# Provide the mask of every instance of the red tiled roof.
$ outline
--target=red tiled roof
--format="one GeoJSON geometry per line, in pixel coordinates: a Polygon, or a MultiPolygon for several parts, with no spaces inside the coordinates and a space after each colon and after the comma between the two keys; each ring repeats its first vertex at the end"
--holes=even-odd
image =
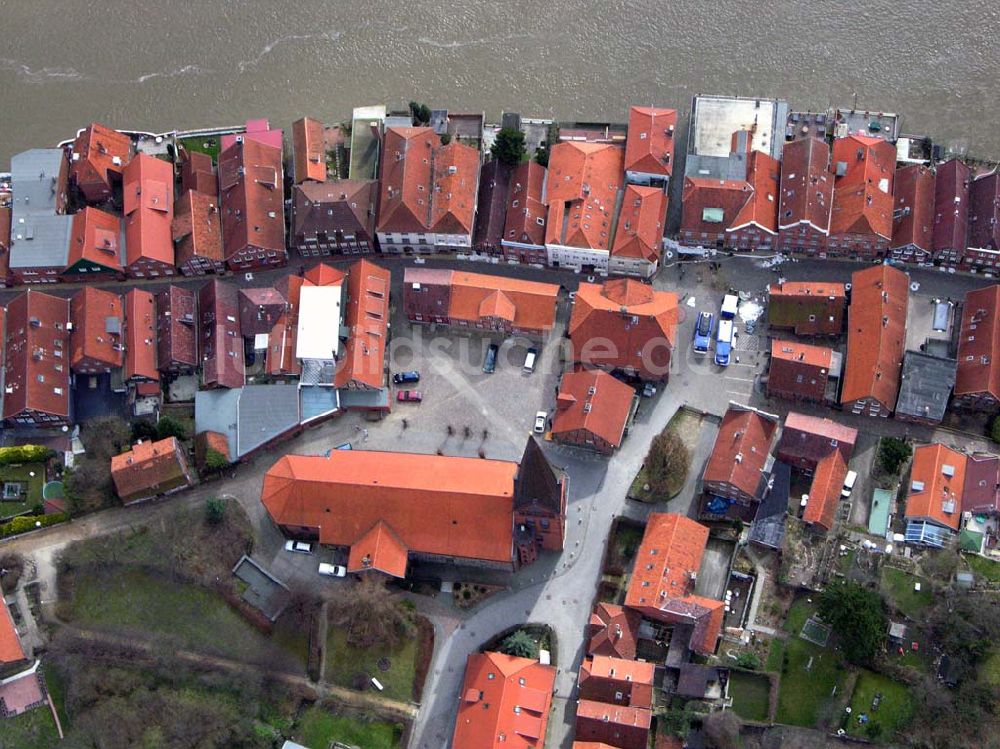
{"type": "Polygon", "coordinates": [[[503,236],[506,241],[539,246],[543,246],[545,242],[546,207],[543,201],[547,169],[533,160],[519,165],[511,174],[503,236]]]}
{"type": "Polygon", "coordinates": [[[198,301],[199,335],[203,384],[211,387],[218,386],[230,388],[242,387],[245,383],[245,370],[243,340],[239,325],[237,288],[231,284],[214,279],[200,288],[198,301]]]}
{"type": "Polygon", "coordinates": [[[654,683],[655,663],[597,655],[583,660],[579,674],[579,690],[581,699],[611,702],[616,691],[626,694],[626,704],[631,707],[652,708],[652,688],[654,683]],[[606,694],[610,691],[610,700],[606,694]]]}
{"type": "Polygon", "coordinates": [[[753,189],[747,181],[714,179],[705,177],[686,177],[684,182],[681,229],[697,234],[707,233],[711,236],[721,233],[734,225],[736,219],[742,212],[745,205],[753,199],[753,189]]]}
{"type": "Polygon", "coordinates": [[[770,284],[769,289],[769,296],[773,298],[781,296],[798,297],[834,297],[846,299],[846,289],[844,284],[840,283],[806,281],[802,282],[794,281],[786,281],[780,284],[770,284]]]}
{"type": "Polygon", "coordinates": [[[439,137],[428,127],[388,128],[385,135],[382,163],[378,232],[431,232],[449,234],[471,234],[475,215],[479,168],[478,150],[457,142],[442,146],[439,137]]]}
{"type": "Polygon", "coordinates": [[[249,139],[224,150],[220,156],[219,173],[221,193],[221,216],[224,253],[227,259],[249,247],[285,253],[283,206],[283,182],[282,153],[280,149],[249,139]]]}
{"type": "Polygon", "coordinates": [[[972,171],[965,163],[957,159],[952,159],[936,167],[935,185],[933,235],[932,244],[935,252],[945,250],[964,250],[968,243],[969,201],[969,193],[972,171]]]}
{"type": "Polygon", "coordinates": [[[348,236],[353,235],[357,240],[371,242],[375,234],[375,203],[378,193],[377,181],[372,180],[339,180],[323,182],[307,182],[294,188],[293,234],[297,236],[310,236],[321,229],[331,238],[337,230],[348,236]]]}
{"type": "Polygon", "coordinates": [[[808,366],[829,370],[833,354],[832,348],[817,346],[789,340],[781,340],[776,338],[771,340],[771,354],[772,360],[776,359],[802,363],[808,366]]]}
{"type": "Polygon", "coordinates": [[[73,216],[70,245],[68,254],[67,269],[82,261],[102,266],[112,272],[121,273],[124,257],[124,252],[120,219],[113,215],[92,207],[87,207],[73,216]]]}
{"type": "Polygon", "coordinates": [[[600,285],[585,283],[579,285],[568,328],[568,332],[573,341],[575,358],[585,363],[626,369],[631,368],[654,379],[664,379],[669,362],[669,355],[675,344],[678,316],[677,295],[671,292],[660,291],[631,279],[616,279],[600,285]],[[589,352],[588,341],[593,346],[600,341],[610,341],[616,350],[611,357],[603,343],[589,352]]]}
{"type": "Polygon", "coordinates": [[[832,451],[837,450],[841,452],[845,460],[849,460],[857,439],[857,430],[829,419],[817,417],[797,412],[791,411],[787,414],[777,449],[778,458],[785,460],[802,460],[814,466],[832,451]]]}
{"type": "Polygon", "coordinates": [[[111,457],[111,473],[118,495],[126,500],[158,486],[166,485],[184,478],[187,471],[186,463],[176,437],[170,437],[156,442],[148,441],[135,444],[130,451],[111,457]]]}
{"type": "Polygon", "coordinates": [[[847,465],[840,450],[834,450],[816,464],[810,488],[808,500],[802,518],[805,523],[818,525],[827,531],[832,530],[847,471],[847,465]]]}
{"type": "Polygon", "coordinates": [[[242,335],[247,338],[261,334],[269,334],[279,319],[286,312],[286,300],[280,292],[273,287],[255,287],[253,288],[240,288],[238,295],[240,326],[242,335]]]}
{"type": "Polygon", "coordinates": [[[309,180],[320,182],[326,180],[327,173],[323,123],[316,119],[305,117],[294,122],[292,126],[294,166],[294,184],[299,184],[309,180]]]}
{"type": "Polygon", "coordinates": [[[189,190],[178,201],[174,219],[172,225],[172,234],[176,250],[175,264],[182,266],[193,258],[203,258],[210,261],[217,262],[224,260],[221,221],[216,197],[189,190]]]}
{"type": "Polygon", "coordinates": [[[261,500],[273,520],[281,526],[316,528],[320,544],[352,546],[360,541],[378,521],[383,521],[410,551],[508,564],[512,560],[514,479],[518,466],[515,462],[401,453],[335,450],[327,457],[285,455],[265,475],[261,500]]]}
{"type": "Polygon", "coordinates": [[[1000,510],[1000,457],[982,453],[975,453],[967,457],[966,470],[966,480],[963,488],[962,505],[962,511],[976,513],[983,512],[992,513],[1000,510]]]}
{"type": "Polygon", "coordinates": [[[208,154],[196,151],[182,151],[181,176],[181,194],[191,190],[202,193],[213,198],[218,199],[218,179],[212,157],[208,154]]]}
{"type": "Polygon", "coordinates": [[[894,408],[898,394],[905,341],[909,280],[906,273],[887,265],[877,265],[852,274],[852,299],[848,312],[848,336],[847,359],[841,394],[841,403],[846,404],[865,398],[873,398],[890,411],[894,408]]]}
{"type": "Polygon", "coordinates": [[[784,229],[804,222],[810,224],[823,234],[829,231],[833,199],[834,175],[829,171],[830,149],[826,142],[812,137],[787,142],[783,148],[781,168],[779,228],[784,229]]]}
{"type": "Polygon", "coordinates": [[[395,577],[401,578],[405,577],[408,560],[408,548],[385,522],[378,520],[370,530],[351,546],[347,566],[348,572],[354,573],[369,570],[376,570],[395,577]]]}
{"type": "Polygon", "coordinates": [[[654,262],[659,260],[663,238],[667,207],[667,197],[665,192],[660,188],[628,185],[625,190],[612,251],[612,255],[639,258],[654,262]]]}
{"type": "Polygon", "coordinates": [[[634,660],[636,652],[636,639],[640,621],[639,614],[611,603],[597,602],[594,607],[587,629],[588,644],[585,652],[589,655],[605,655],[634,660]]]}
{"type": "Polygon", "coordinates": [[[350,332],[344,348],[343,355],[337,366],[335,381],[336,387],[344,387],[351,383],[370,388],[382,388],[385,381],[384,360],[388,326],[390,285],[391,275],[389,271],[366,260],[359,260],[351,266],[348,272],[346,309],[344,321],[350,332]]]}
{"type": "Polygon", "coordinates": [[[724,611],[724,603],[694,595],[694,580],[700,568],[709,533],[708,528],[680,515],[669,513],[654,513],[649,516],[642,542],[635,558],[635,562],[624,606],[638,610],[645,615],[669,622],[686,622],[694,625],[691,647],[699,652],[713,653],[720,632],[724,611]]]}
{"type": "Polygon", "coordinates": [[[560,383],[552,429],[553,436],[558,439],[560,435],[581,431],[592,434],[616,448],[620,446],[635,394],[633,388],[601,370],[580,369],[563,375],[560,383]]]}
{"type": "Polygon", "coordinates": [[[197,336],[195,330],[197,323],[197,295],[193,290],[172,285],[166,290],[159,292],[156,299],[156,306],[158,318],[157,327],[158,366],[165,370],[172,368],[196,368],[199,363],[197,348],[197,336]]]}
{"type": "Polygon", "coordinates": [[[303,276],[305,280],[316,286],[341,285],[344,281],[346,277],[345,273],[334,267],[324,262],[320,262],[306,271],[303,276]]]}
{"type": "Polygon", "coordinates": [[[555,667],[540,664],[534,660],[506,655],[494,652],[472,653],[468,657],[454,733],[451,744],[453,749],[536,749],[544,743],[556,674],[555,667]]]}
{"type": "Polygon", "coordinates": [[[171,226],[174,214],[173,169],[169,162],[141,153],[135,156],[125,168],[123,192],[124,199],[126,267],[144,260],[157,262],[173,268],[175,257],[171,226]]]}
{"type": "Polygon", "coordinates": [[[552,147],[549,161],[547,191],[548,213],[545,240],[546,244],[608,250],[612,243],[611,227],[624,167],[624,149],[615,144],[564,141],[552,147]]]}
{"type": "Polygon", "coordinates": [[[995,171],[978,177],[971,182],[969,194],[969,247],[994,250],[1000,250],[1000,173],[995,171]]]}
{"type": "Polygon", "coordinates": [[[271,129],[268,121],[266,118],[248,119],[245,123],[243,132],[224,134],[221,138],[219,151],[223,152],[239,141],[259,144],[282,151],[283,145],[283,131],[279,129],[271,129]]]}
{"type": "Polygon", "coordinates": [[[70,176],[80,188],[87,200],[101,200],[110,196],[111,184],[110,173],[121,174],[124,166],[129,160],[131,149],[131,139],[124,134],[97,123],[92,123],[78,135],[73,144],[73,157],[71,161],[70,176]]]}
{"type": "Polygon", "coordinates": [[[1000,400],[1000,301],[1000,284],[967,292],[963,309],[960,333],[958,341],[957,369],[954,393],[956,397],[965,395],[988,394],[1000,400]]]}
{"type": "Polygon", "coordinates": [[[776,421],[755,410],[730,405],[725,414],[703,477],[705,483],[711,482],[726,483],[736,487],[750,497],[758,498],[764,468],[770,452],[771,443],[777,428],[776,421]]]}
{"type": "Polygon", "coordinates": [[[830,234],[854,233],[879,235],[889,240],[892,235],[893,195],[893,183],[896,153],[894,147],[883,139],[856,135],[835,139],[832,160],[835,171],[847,170],[843,175],[836,177],[830,230],[830,234]]]}
{"type": "Polygon", "coordinates": [[[941,444],[919,445],[914,451],[905,514],[907,518],[924,519],[955,530],[959,529],[961,515],[967,460],[966,456],[941,444]]]}
{"type": "Polygon", "coordinates": [[[508,200],[512,167],[494,158],[482,165],[479,178],[479,190],[477,200],[477,211],[473,241],[474,248],[499,248],[502,240],[508,200]]]}
{"type": "Polygon", "coordinates": [[[629,707],[582,699],[577,704],[576,712],[578,724],[581,720],[602,723],[607,723],[648,729],[651,725],[652,711],[646,708],[629,707]]]}
{"type": "Polygon", "coordinates": [[[157,365],[157,325],[155,300],[153,294],[144,290],[133,288],[126,293],[125,298],[126,317],[125,328],[126,337],[125,380],[139,379],[159,381],[159,373],[157,365]]]}
{"type": "MultiPolygon", "coordinates": [[[[574,741],[571,749],[615,749],[612,746],[602,742],[580,741],[574,741]]],[[[678,745],[679,749],[683,748],[678,745]]]]}
{"type": "Polygon", "coordinates": [[[756,150],[751,153],[748,165],[747,180],[753,191],[752,197],[745,203],[727,230],[734,231],[752,224],[772,234],[777,233],[778,223],[778,203],[780,162],[761,151],[756,150]]]}
{"type": "Polygon", "coordinates": [[[9,301],[6,309],[5,360],[3,415],[5,419],[13,418],[23,411],[32,410],[66,418],[69,414],[69,397],[70,367],[63,357],[56,355],[56,351],[63,352],[69,345],[70,334],[66,327],[70,320],[70,300],[30,290],[9,301]]]}
{"type": "Polygon", "coordinates": [[[101,365],[114,368],[122,366],[122,333],[124,314],[122,299],[118,294],[93,287],[85,287],[73,296],[70,309],[73,329],[70,339],[70,366],[75,369],[82,364],[86,367],[101,365]]]}
{"type": "MultiPolygon", "coordinates": [[[[286,374],[297,375],[301,373],[301,363],[295,356],[301,288],[312,283],[298,276],[289,275],[284,277],[283,282],[279,281],[279,288],[286,300],[286,312],[277,322],[270,334],[268,354],[266,360],[268,375],[282,375],[286,374]]],[[[322,264],[316,267],[329,267],[322,264]]]]}
{"type": "Polygon", "coordinates": [[[10,664],[25,660],[26,657],[22,647],[11,615],[5,600],[0,595],[0,633],[0,664],[10,664]]]}
{"type": "Polygon", "coordinates": [[[677,122],[677,111],[673,109],[634,106],[630,108],[624,167],[626,171],[661,175],[669,177],[672,173],[674,149],[674,132],[677,122]]]}
{"type": "Polygon", "coordinates": [[[935,181],[934,173],[924,165],[912,165],[896,170],[894,190],[895,200],[894,214],[900,217],[893,222],[892,247],[903,247],[911,245],[923,250],[931,252],[933,244],[933,224],[935,181]]]}

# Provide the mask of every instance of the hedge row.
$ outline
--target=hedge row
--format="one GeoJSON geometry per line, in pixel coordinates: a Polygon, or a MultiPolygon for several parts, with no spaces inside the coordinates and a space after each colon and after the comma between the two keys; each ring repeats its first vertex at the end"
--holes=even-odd
{"type": "Polygon", "coordinates": [[[54,451],[42,446],[36,445],[20,445],[0,448],[0,466],[4,465],[30,463],[44,462],[54,455],[54,451]]]}
{"type": "Polygon", "coordinates": [[[0,538],[21,534],[36,529],[36,527],[46,527],[69,520],[69,515],[66,513],[55,513],[47,515],[22,516],[16,517],[6,523],[0,525],[0,538]]]}

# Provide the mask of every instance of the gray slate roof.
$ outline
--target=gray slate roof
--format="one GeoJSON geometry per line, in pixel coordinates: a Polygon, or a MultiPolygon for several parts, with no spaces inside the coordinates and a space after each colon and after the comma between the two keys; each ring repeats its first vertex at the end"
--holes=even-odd
{"type": "Polygon", "coordinates": [[[195,432],[215,431],[226,435],[229,441],[230,460],[234,462],[247,454],[296,427],[300,423],[298,386],[293,385],[249,385],[238,389],[198,391],[195,401],[195,432]]]}
{"type": "Polygon", "coordinates": [[[11,236],[10,265],[11,269],[40,266],[65,267],[68,258],[72,221],[72,216],[56,214],[57,183],[64,156],[62,149],[30,149],[11,158],[12,190],[13,195],[11,236]]]}
{"type": "Polygon", "coordinates": [[[896,414],[927,419],[938,422],[943,419],[953,387],[955,383],[957,362],[953,359],[939,357],[916,351],[906,351],[904,357],[901,384],[896,409],[896,414]]]}

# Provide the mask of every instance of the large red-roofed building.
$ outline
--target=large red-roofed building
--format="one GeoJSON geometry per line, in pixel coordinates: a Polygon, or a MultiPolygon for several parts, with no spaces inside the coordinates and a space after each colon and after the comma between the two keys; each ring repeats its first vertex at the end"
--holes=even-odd
{"type": "Polygon", "coordinates": [[[678,117],[676,109],[634,106],[629,109],[629,117],[624,164],[626,179],[629,183],[638,185],[655,186],[666,189],[672,174],[675,148],[675,133],[678,117]]]}
{"type": "Polygon", "coordinates": [[[834,361],[834,352],[830,348],[772,338],[770,363],[768,371],[767,393],[769,397],[778,397],[796,400],[819,402],[826,400],[826,392],[831,373],[831,367],[834,361]]]}
{"type": "Polygon", "coordinates": [[[123,365],[123,323],[125,314],[121,295],[93,287],[85,287],[73,296],[70,309],[73,328],[70,338],[70,366],[74,372],[83,374],[109,373],[123,365]]]}
{"type": "Polygon", "coordinates": [[[928,167],[921,165],[910,165],[896,171],[894,191],[894,215],[891,248],[894,258],[910,262],[927,262],[933,253],[935,175],[928,167]]]}
{"type": "Polygon", "coordinates": [[[962,318],[958,341],[957,369],[953,405],[957,408],[986,412],[996,411],[1000,404],[1000,284],[967,292],[962,312],[962,318]]]}
{"type": "Polygon", "coordinates": [[[952,159],[937,167],[935,178],[934,212],[932,242],[933,257],[949,265],[956,265],[963,257],[968,243],[969,201],[969,194],[972,172],[970,167],[958,159],[952,159]]]}
{"type": "Polygon", "coordinates": [[[858,256],[864,258],[883,257],[891,244],[893,220],[893,187],[896,156],[895,147],[882,138],[876,138],[858,135],[835,139],[832,160],[835,179],[830,229],[826,249],[828,256],[858,256]]]}
{"type": "Polygon", "coordinates": [[[207,195],[190,189],[179,198],[172,224],[172,235],[175,247],[175,262],[183,275],[202,275],[210,272],[221,273],[226,269],[222,241],[222,229],[217,196],[207,195]]]}
{"type": "Polygon", "coordinates": [[[833,203],[834,175],[829,171],[830,149],[826,142],[812,137],[793,140],[783,146],[781,169],[777,249],[783,252],[797,252],[813,255],[825,252],[833,203]]]}
{"type": "Polygon", "coordinates": [[[232,145],[221,152],[219,168],[223,252],[227,266],[233,270],[282,265],[286,262],[282,154],[280,149],[249,138],[232,145]]]}
{"type": "Polygon", "coordinates": [[[69,250],[66,269],[62,271],[63,278],[70,280],[87,279],[113,280],[121,277],[124,258],[124,245],[121,218],[94,207],[87,207],[73,215],[69,250]]]}
{"type": "Polygon", "coordinates": [[[505,257],[519,262],[543,264],[547,262],[545,243],[547,208],[544,201],[547,172],[545,167],[533,160],[520,164],[512,173],[510,179],[501,247],[505,257]]]}
{"type": "Polygon", "coordinates": [[[200,288],[198,298],[198,317],[202,375],[202,386],[208,388],[220,387],[239,388],[245,384],[245,368],[243,342],[239,321],[239,307],[237,287],[215,279],[200,288]]]}
{"type": "Polygon", "coordinates": [[[745,507],[753,506],[760,501],[767,482],[766,470],[770,461],[771,444],[777,429],[777,417],[762,412],[752,408],[731,403],[723,418],[712,453],[707,463],[703,477],[704,491],[713,496],[725,498],[745,507]]]}
{"type": "Polygon", "coordinates": [[[630,275],[645,279],[652,277],[658,269],[661,255],[667,208],[667,195],[661,188],[631,185],[626,186],[619,213],[616,233],[609,260],[609,272],[622,275],[630,275]]]}
{"type": "Polygon", "coordinates": [[[131,151],[131,141],[128,136],[98,123],[92,123],[78,135],[73,144],[69,175],[70,183],[76,187],[86,202],[92,204],[102,204],[112,199],[116,188],[121,185],[124,166],[129,162],[131,151]]]}
{"type": "Polygon", "coordinates": [[[157,324],[158,367],[161,372],[175,374],[189,374],[195,371],[199,364],[197,326],[197,294],[192,290],[182,287],[172,285],[167,289],[158,293],[156,298],[157,324]]]}
{"type": "Polygon", "coordinates": [[[135,278],[171,276],[176,273],[172,226],[174,215],[173,168],[169,162],[140,152],[131,160],[124,171],[125,259],[124,270],[126,275],[135,278]]]}
{"type": "Polygon", "coordinates": [[[606,455],[611,454],[622,444],[637,396],[634,389],[602,370],[580,368],[562,375],[556,399],[556,410],[552,420],[551,434],[554,441],[593,450],[606,455]]]}

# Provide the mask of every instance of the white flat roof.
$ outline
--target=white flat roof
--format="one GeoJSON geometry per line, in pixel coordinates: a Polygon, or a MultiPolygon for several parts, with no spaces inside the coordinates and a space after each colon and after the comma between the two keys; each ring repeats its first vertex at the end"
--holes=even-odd
{"type": "Polygon", "coordinates": [[[695,114],[692,125],[694,144],[693,153],[698,155],[726,157],[731,153],[733,132],[743,129],[749,130],[756,123],[757,129],[753,136],[752,148],[770,154],[772,150],[776,100],[764,99],[700,96],[696,98],[695,114]]]}
{"type": "Polygon", "coordinates": [[[295,355],[297,359],[334,360],[339,346],[339,337],[341,322],[341,286],[303,286],[300,293],[299,314],[295,355]]]}

